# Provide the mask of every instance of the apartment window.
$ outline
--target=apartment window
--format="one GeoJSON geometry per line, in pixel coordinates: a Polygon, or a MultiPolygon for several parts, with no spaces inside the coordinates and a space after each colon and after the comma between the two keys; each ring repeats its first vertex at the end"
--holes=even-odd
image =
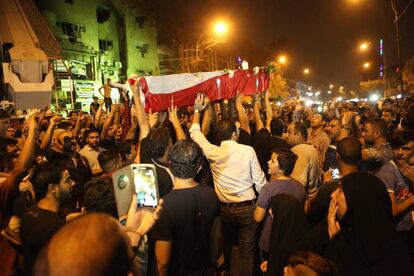
{"type": "Polygon", "coordinates": [[[67,35],[70,42],[78,42],[78,41],[81,37],[81,33],[86,31],[86,27],[83,25],[78,25],[66,22],[58,22],[57,25],[61,27],[64,35],[67,35]]]}
{"type": "Polygon", "coordinates": [[[100,51],[108,51],[112,50],[113,46],[113,42],[114,41],[110,40],[99,39],[99,47],[100,51]]]}

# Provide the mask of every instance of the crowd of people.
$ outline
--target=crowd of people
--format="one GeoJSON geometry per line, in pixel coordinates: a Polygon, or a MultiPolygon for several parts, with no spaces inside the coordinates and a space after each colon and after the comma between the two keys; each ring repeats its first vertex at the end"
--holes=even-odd
{"type": "Polygon", "coordinates": [[[130,93],[122,93],[120,104],[112,104],[107,97],[101,102],[95,97],[89,113],[70,111],[67,117],[49,112],[47,108],[38,113],[31,113],[21,122],[14,120],[8,112],[0,109],[0,274],[9,275],[288,275],[414,275],[414,99],[384,100],[382,104],[365,102],[333,102],[326,104],[322,111],[299,100],[280,105],[272,103],[268,91],[253,96],[253,105],[244,105],[242,95],[238,95],[220,108],[203,94],[198,94],[192,107],[180,108],[172,106],[165,112],[145,112],[140,99],[141,88],[135,82],[130,93]],[[132,196],[128,214],[118,214],[112,179],[113,173],[131,163],[154,164],[157,176],[159,203],[156,208],[138,207],[136,195],[132,196]]]}

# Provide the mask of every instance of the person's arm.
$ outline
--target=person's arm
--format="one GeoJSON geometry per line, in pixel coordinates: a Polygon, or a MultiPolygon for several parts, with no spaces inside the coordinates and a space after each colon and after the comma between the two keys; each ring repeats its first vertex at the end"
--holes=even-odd
{"type": "Polygon", "coordinates": [[[112,104],[110,113],[108,117],[107,117],[105,121],[101,132],[101,136],[100,137],[101,141],[104,141],[107,137],[108,132],[109,128],[111,125],[113,121],[115,113],[117,108],[115,104],[112,104]]]}
{"type": "Polygon", "coordinates": [[[101,90],[104,89],[104,86],[101,86],[98,90],[98,92],[102,95],[100,96],[105,97],[101,90]]]}
{"type": "Polygon", "coordinates": [[[132,198],[126,221],[125,228],[127,234],[130,238],[131,246],[134,247],[139,245],[142,237],[150,231],[162,213],[163,209],[163,200],[161,199],[159,200],[158,205],[156,209],[144,208],[138,208],[137,199],[136,195],[133,195],[132,198]]]}
{"type": "Polygon", "coordinates": [[[240,124],[240,128],[244,130],[248,133],[250,134],[251,132],[248,120],[242,104],[242,94],[240,93],[239,92],[235,99],[235,107],[238,117],[240,124]]]}
{"type": "Polygon", "coordinates": [[[140,134],[139,141],[140,141],[146,137],[147,137],[150,131],[150,126],[148,122],[146,114],[142,105],[140,97],[141,89],[138,85],[138,82],[135,82],[131,87],[133,93],[134,103],[135,108],[136,112],[135,112],[138,122],[139,128],[140,126],[140,134]]]}
{"type": "Polygon", "coordinates": [[[395,216],[405,211],[411,206],[414,204],[414,196],[411,196],[406,199],[402,201],[397,203],[396,198],[394,193],[389,193],[392,205],[392,210],[393,216],[395,216]]]}
{"type": "Polygon", "coordinates": [[[163,241],[157,240],[155,243],[155,254],[157,262],[157,266],[158,274],[159,276],[163,276],[167,275],[168,271],[168,267],[170,260],[171,253],[172,243],[171,241],[163,241]]]}
{"type": "Polygon", "coordinates": [[[272,106],[271,108],[269,97],[270,99],[270,92],[267,90],[266,89],[265,95],[265,99],[266,117],[266,125],[265,127],[269,130],[267,131],[271,132],[270,127],[271,122],[273,118],[273,113],[272,106]]]}
{"type": "Polygon", "coordinates": [[[49,107],[48,106],[43,109],[41,111],[39,119],[37,124],[40,128],[42,125],[42,123],[45,117],[47,110],[48,112],[49,107]]]}
{"type": "Polygon", "coordinates": [[[78,114],[74,129],[73,130],[72,132],[74,137],[78,137],[78,135],[80,131],[81,127],[81,123],[84,118],[82,110],[78,113],[78,114]]]}
{"type": "Polygon", "coordinates": [[[100,120],[102,112],[104,101],[105,100],[101,100],[100,103],[100,105],[96,114],[95,115],[94,121],[94,125],[96,128],[100,128],[99,127],[101,123],[101,120],[100,120]]]}
{"type": "Polygon", "coordinates": [[[176,136],[177,140],[186,140],[186,136],[182,128],[178,118],[177,111],[177,107],[171,106],[168,110],[169,116],[169,120],[172,124],[176,133],[176,136]]]}
{"type": "Polygon", "coordinates": [[[253,112],[254,110],[254,118],[256,127],[256,131],[259,132],[264,126],[260,116],[260,101],[259,97],[257,97],[255,102],[254,103],[253,112]]]}
{"type": "Polygon", "coordinates": [[[120,124],[119,121],[120,123],[120,106],[118,103],[116,106],[116,111],[114,117],[113,123],[113,127],[115,131],[117,130],[120,124]]]}
{"type": "Polygon", "coordinates": [[[217,147],[216,146],[210,143],[202,133],[201,131],[200,124],[200,113],[204,108],[205,106],[203,104],[204,98],[202,94],[198,94],[195,100],[194,107],[194,112],[192,125],[189,131],[191,139],[193,139],[200,147],[203,151],[204,154],[208,157],[211,150],[215,149],[217,147]]]}
{"type": "Polygon", "coordinates": [[[212,119],[212,109],[210,103],[207,106],[205,111],[204,112],[201,129],[203,134],[203,135],[207,136],[210,130],[210,127],[212,119]]]}
{"type": "Polygon", "coordinates": [[[137,122],[135,117],[131,118],[131,126],[128,131],[125,137],[126,142],[127,141],[130,140],[134,140],[135,136],[135,132],[137,127],[137,122]]]}
{"type": "Polygon", "coordinates": [[[38,128],[34,117],[30,117],[28,123],[29,131],[23,148],[17,160],[16,164],[16,168],[20,168],[25,170],[30,168],[32,164],[32,162],[34,158],[34,153],[35,147],[36,135],[38,128]]]}
{"type": "Polygon", "coordinates": [[[251,173],[253,180],[257,192],[260,193],[260,192],[262,188],[267,182],[264,174],[261,168],[260,164],[258,160],[255,152],[253,148],[250,148],[251,152],[251,173]]]}
{"type": "Polygon", "coordinates": [[[54,131],[56,124],[56,117],[55,119],[54,117],[50,119],[50,123],[48,128],[41,142],[40,148],[43,150],[44,150],[49,147],[51,141],[53,136],[54,131]]]}
{"type": "Polygon", "coordinates": [[[257,206],[255,209],[254,214],[254,220],[258,223],[262,222],[265,218],[267,213],[266,209],[262,208],[257,206]]]}

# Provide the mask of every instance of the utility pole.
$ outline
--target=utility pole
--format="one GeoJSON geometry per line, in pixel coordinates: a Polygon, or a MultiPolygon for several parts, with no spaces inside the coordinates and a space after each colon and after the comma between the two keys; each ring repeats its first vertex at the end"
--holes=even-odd
{"type": "Polygon", "coordinates": [[[402,63],[401,46],[400,44],[401,40],[400,33],[399,22],[401,18],[405,13],[413,2],[414,0],[411,0],[400,14],[398,14],[398,10],[396,5],[395,0],[390,0],[392,9],[394,14],[394,23],[396,31],[397,52],[399,65],[400,75],[399,74],[400,80],[400,93],[403,93],[404,89],[403,88],[403,72],[402,63]]]}

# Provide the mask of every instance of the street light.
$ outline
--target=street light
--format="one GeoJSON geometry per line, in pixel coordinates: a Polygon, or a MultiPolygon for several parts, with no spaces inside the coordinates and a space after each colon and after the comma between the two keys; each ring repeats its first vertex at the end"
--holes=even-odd
{"type": "Polygon", "coordinates": [[[362,52],[364,52],[368,50],[369,48],[369,43],[367,42],[362,42],[359,47],[359,50],[362,52]]]}
{"type": "Polygon", "coordinates": [[[309,68],[305,68],[303,72],[306,76],[307,75],[310,73],[310,69],[309,68]]]}
{"type": "Polygon", "coordinates": [[[278,58],[278,62],[282,65],[286,64],[287,63],[287,59],[286,55],[280,55],[278,58]]]}
{"type": "Polygon", "coordinates": [[[331,89],[333,89],[334,85],[332,84],[330,84],[329,87],[331,89]]]}
{"type": "Polygon", "coordinates": [[[224,21],[220,21],[215,23],[214,28],[215,33],[219,35],[223,35],[227,33],[228,29],[228,27],[227,23],[223,22],[224,21]]]}
{"type": "Polygon", "coordinates": [[[370,62],[366,62],[363,64],[363,68],[365,69],[369,69],[371,65],[370,62]]]}

